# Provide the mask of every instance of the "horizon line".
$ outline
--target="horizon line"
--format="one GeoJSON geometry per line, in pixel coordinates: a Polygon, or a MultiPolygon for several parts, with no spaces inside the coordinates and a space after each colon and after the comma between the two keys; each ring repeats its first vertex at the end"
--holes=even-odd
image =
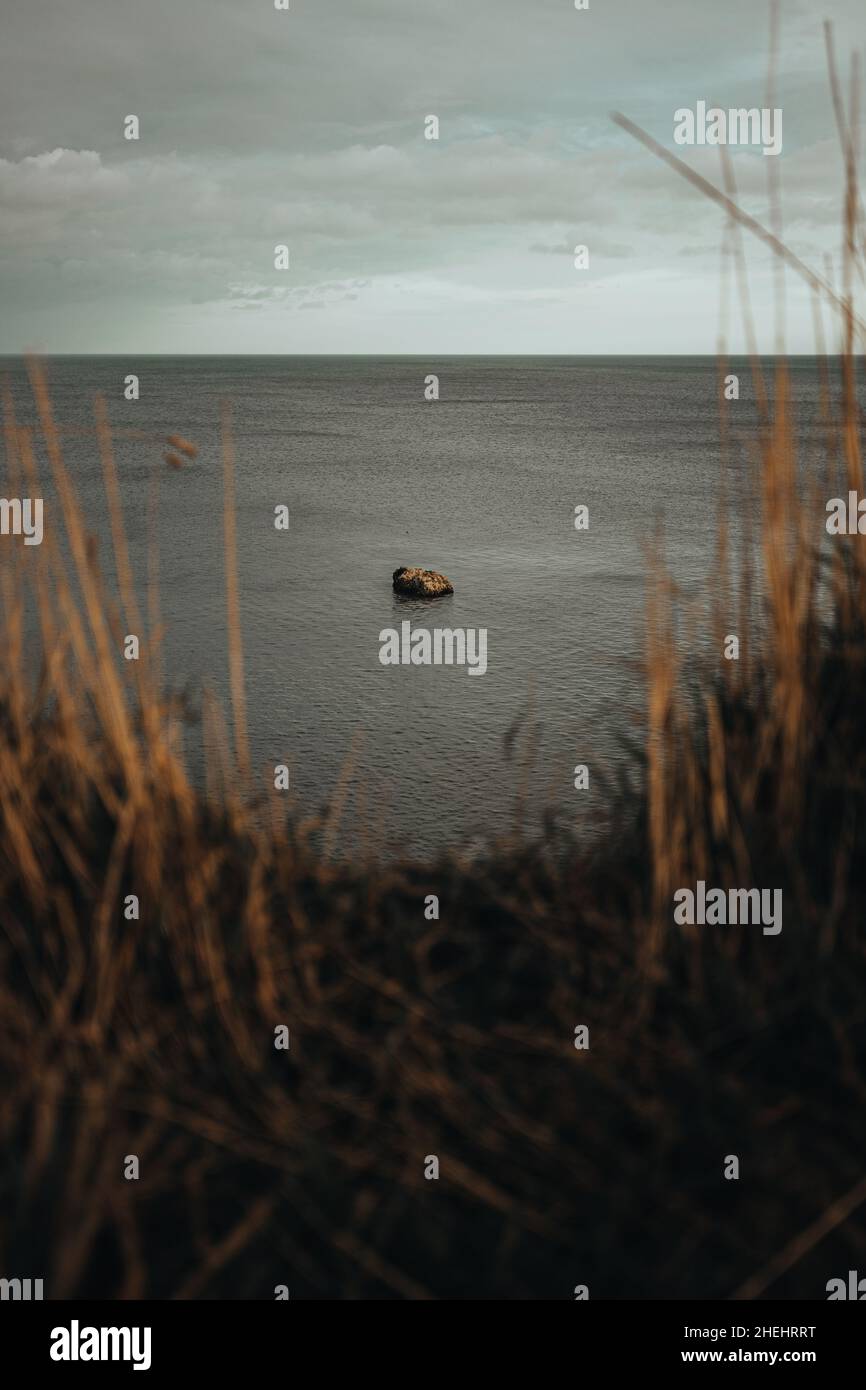
{"type": "MultiPolygon", "coordinates": [[[[732,351],[724,353],[668,352],[546,353],[530,352],[475,352],[469,353],[447,352],[364,352],[354,353],[332,352],[289,353],[271,352],[190,352],[148,351],[73,352],[21,349],[14,351],[0,351],[0,360],[35,357],[40,359],[61,358],[85,359],[102,358],[207,358],[295,359],[306,360],[319,358],[394,359],[416,358],[420,360],[489,358],[498,359],[620,360],[624,358],[687,359],[712,361],[738,359],[833,359],[846,357],[844,350],[824,352],[764,352],[732,351]]],[[[866,357],[866,352],[854,352],[850,354],[856,361],[866,357]]]]}

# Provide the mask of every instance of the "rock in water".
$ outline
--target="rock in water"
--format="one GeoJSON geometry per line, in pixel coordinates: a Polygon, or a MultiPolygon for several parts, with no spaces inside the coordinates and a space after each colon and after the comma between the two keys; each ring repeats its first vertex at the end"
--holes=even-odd
{"type": "Polygon", "coordinates": [[[413,567],[401,567],[393,572],[393,587],[396,592],[410,597],[433,597],[453,593],[453,587],[449,580],[441,574],[434,571],[413,567]]]}

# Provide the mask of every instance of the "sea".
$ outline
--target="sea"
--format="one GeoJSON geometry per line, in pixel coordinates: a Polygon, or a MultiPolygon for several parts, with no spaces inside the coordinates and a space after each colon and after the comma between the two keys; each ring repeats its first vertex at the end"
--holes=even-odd
{"type": "MultiPolygon", "coordinates": [[[[167,685],[187,692],[194,711],[206,687],[229,708],[221,415],[227,402],[235,454],[237,541],[247,712],[253,778],[268,788],[278,765],[288,768],[292,814],[315,817],[341,792],[340,845],[386,858],[480,848],[518,825],[532,834],[547,816],[591,830],[604,817],[611,786],[632,779],[642,738],[646,584],[653,553],[665,557],[684,613],[676,641],[685,674],[707,654],[703,601],[714,592],[720,497],[724,493],[734,553],[758,518],[755,386],[748,361],[735,359],[724,370],[739,377],[739,399],[727,403],[723,444],[719,366],[709,357],[78,357],[44,362],[64,455],[107,573],[111,574],[111,545],[103,477],[93,427],[95,397],[106,398],[132,563],[144,599],[150,524],[158,540],[162,667],[167,685]],[[382,632],[410,625],[487,631],[487,668],[482,676],[461,665],[382,665],[382,632]],[[401,565],[433,568],[451,579],[453,595],[429,601],[401,599],[392,589],[392,572],[401,565]],[[199,453],[178,470],[165,463],[168,434],[193,441],[199,453]],[[588,768],[588,787],[575,787],[577,766],[588,768]],[[138,399],[126,399],[129,377],[138,377],[138,399]],[[288,530],[276,526],[277,508],[288,508],[288,530]]],[[[819,371],[815,358],[792,358],[787,365],[807,473],[820,465],[819,371]]],[[[36,422],[24,361],[0,360],[21,421],[36,422]]],[[[202,777],[202,730],[193,718],[185,734],[191,773],[202,777]]],[[[60,525],[59,508],[46,484],[45,526],[60,525]]]]}

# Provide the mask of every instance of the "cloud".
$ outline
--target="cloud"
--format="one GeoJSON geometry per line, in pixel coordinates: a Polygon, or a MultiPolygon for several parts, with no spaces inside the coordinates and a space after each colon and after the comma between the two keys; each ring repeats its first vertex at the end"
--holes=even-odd
{"type": "Polygon", "coordinates": [[[0,158],[0,204],[19,206],[45,206],[61,203],[66,207],[118,193],[126,184],[125,176],[117,170],[109,170],[103,164],[99,154],[92,150],[72,150],[58,148],[33,156],[27,156],[16,162],[0,158]]]}
{"type": "MultiPolygon", "coordinates": [[[[673,111],[703,98],[723,106],[763,103],[767,25],[750,0],[732,0],[722,9],[673,0],[660,7],[628,0],[578,13],[564,0],[447,0],[407,7],[405,0],[339,0],[277,12],[264,0],[76,0],[75,8],[30,0],[5,16],[0,74],[0,350],[19,350],[36,324],[50,346],[96,351],[122,341],[147,350],[233,347],[237,309],[257,309],[263,349],[292,340],[285,317],[301,306],[318,308],[320,347],[376,350],[395,331],[412,351],[425,347],[425,312],[450,325],[453,348],[461,351],[473,306],[503,306],[483,324],[491,350],[523,350],[524,309],[562,305],[578,290],[569,260],[580,241],[590,247],[592,269],[582,294],[602,299],[624,349],[675,350],[668,336],[691,314],[713,347],[717,280],[677,286],[680,261],[717,251],[725,215],[611,124],[609,108],[618,105],[672,149],[673,111]],[[653,310],[661,285],[678,308],[664,320],[653,310]],[[141,140],[123,140],[123,118],[134,112],[141,121],[141,140]],[[274,245],[290,244],[291,271],[274,271],[274,245]],[[427,113],[440,117],[440,140],[423,139],[427,113]]],[[[820,20],[806,0],[793,0],[784,10],[779,80],[786,143],[779,164],[786,192],[786,227],[814,265],[838,245],[840,162],[826,85],[820,20]]],[[[766,219],[768,159],[742,149],[731,156],[740,195],[752,214],[766,219]]],[[[841,56],[856,38],[863,0],[826,0],[841,56]]],[[[675,150],[714,184],[721,183],[718,150],[675,150]]],[[[549,349],[593,350],[572,323],[549,349]]]]}

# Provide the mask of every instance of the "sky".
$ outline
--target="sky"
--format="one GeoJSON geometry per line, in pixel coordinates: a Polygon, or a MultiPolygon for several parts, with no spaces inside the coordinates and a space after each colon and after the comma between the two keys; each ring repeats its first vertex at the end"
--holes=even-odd
{"type": "MultiPolygon", "coordinates": [[[[722,108],[766,107],[770,12],[762,0],[594,0],[582,11],[570,0],[291,0],[287,12],[268,0],[0,0],[0,352],[66,353],[715,353],[723,326],[732,352],[744,348],[741,320],[724,274],[725,214],[610,121],[619,109],[716,185],[722,180],[718,148],[674,144],[675,111],[703,102],[722,108]],[[123,137],[128,115],[139,118],[139,140],[123,137]],[[289,247],[289,269],[275,268],[277,245],[289,247]],[[588,247],[589,265],[575,268],[575,246],[588,247]],[[439,139],[424,138],[430,115],[439,121],[439,139]]],[[[799,257],[821,272],[830,256],[838,274],[843,171],[828,85],[822,21],[830,18],[847,83],[851,53],[866,46],[865,0],[782,0],[776,101],[783,114],[782,153],[766,158],[759,147],[729,150],[742,204],[754,217],[768,219],[768,176],[781,180],[785,238],[799,257]]],[[[766,247],[748,252],[749,288],[762,349],[772,350],[774,279],[766,247]]],[[[815,342],[810,292],[787,275],[786,348],[811,352],[815,342]]]]}

